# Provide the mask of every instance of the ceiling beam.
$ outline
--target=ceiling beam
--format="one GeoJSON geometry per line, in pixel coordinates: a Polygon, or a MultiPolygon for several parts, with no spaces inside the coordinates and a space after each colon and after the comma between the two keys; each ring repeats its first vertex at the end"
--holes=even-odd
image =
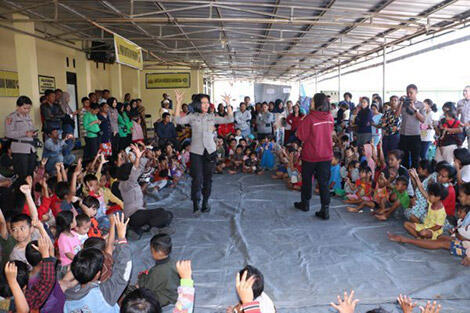
{"type": "MultiPolygon", "coordinates": [[[[283,25],[308,25],[312,24],[312,21],[308,19],[299,19],[295,18],[291,19],[281,19],[275,18],[271,19],[265,18],[242,18],[236,17],[214,18],[210,19],[198,17],[186,17],[170,18],[156,17],[132,18],[130,17],[126,18],[102,17],[101,18],[91,19],[89,20],[100,24],[117,23],[173,23],[201,23],[203,24],[224,22],[227,23],[260,24],[265,24],[269,23],[283,25]]],[[[418,30],[420,27],[403,25],[388,23],[378,23],[374,22],[370,23],[344,22],[328,21],[316,21],[314,25],[333,26],[358,27],[368,28],[387,29],[392,28],[410,30],[418,30]]],[[[23,22],[54,23],[73,23],[82,21],[78,18],[60,18],[57,20],[49,18],[39,18],[23,19],[9,19],[10,22],[23,22]]]]}

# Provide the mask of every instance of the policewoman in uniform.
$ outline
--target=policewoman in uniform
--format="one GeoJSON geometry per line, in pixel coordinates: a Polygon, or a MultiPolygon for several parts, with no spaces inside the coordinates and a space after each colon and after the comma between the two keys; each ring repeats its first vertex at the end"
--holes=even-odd
{"type": "Polygon", "coordinates": [[[37,130],[34,130],[34,126],[30,114],[32,103],[31,99],[25,96],[20,96],[17,100],[16,104],[17,106],[15,111],[7,116],[5,120],[5,137],[11,141],[11,146],[14,171],[18,174],[20,183],[22,183],[27,176],[32,175],[36,164],[36,149],[34,137],[37,137],[37,130]]]}
{"type": "Polygon", "coordinates": [[[214,136],[215,125],[219,124],[234,123],[233,110],[230,105],[230,96],[223,97],[227,105],[227,116],[223,117],[208,113],[210,102],[210,96],[203,94],[193,95],[193,105],[195,112],[183,117],[180,116],[181,108],[183,97],[183,93],[175,91],[176,97],[175,123],[183,125],[190,124],[192,132],[190,156],[192,182],[191,191],[191,198],[193,202],[193,212],[197,215],[200,209],[201,190],[201,186],[203,199],[202,204],[202,212],[209,212],[210,208],[208,203],[211,192],[212,178],[213,173],[216,163],[216,146],[214,136]]]}

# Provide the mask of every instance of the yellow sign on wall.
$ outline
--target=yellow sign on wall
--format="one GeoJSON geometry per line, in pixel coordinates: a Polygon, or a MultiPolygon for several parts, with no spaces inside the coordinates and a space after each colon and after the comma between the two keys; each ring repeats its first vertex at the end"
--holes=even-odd
{"type": "Polygon", "coordinates": [[[40,94],[44,94],[47,89],[55,90],[56,88],[55,77],[53,77],[40,75],[38,76],[39,90],[40,94]]]}
{"type": "Polygon", "coordinates": [[[114,33],[114,42],[115,46],[116,62],[122,64],[141,70],[142,70],[143,66],[143,62],[142,51],[141,47],[130,41],[114,33]]]}
{"type": "Polygon", "coordinates": [[[0,71],[0,96],[7,97],[18,97],[19,95],[18,73],[17,72],[5,71],[0,71]]]}
{"type": "Polygon", "coordinates": [[[186,72],[187,73],[146,73],[146,89],[157,89],[180,88],[190,88],[190,73],[186,72]]]}

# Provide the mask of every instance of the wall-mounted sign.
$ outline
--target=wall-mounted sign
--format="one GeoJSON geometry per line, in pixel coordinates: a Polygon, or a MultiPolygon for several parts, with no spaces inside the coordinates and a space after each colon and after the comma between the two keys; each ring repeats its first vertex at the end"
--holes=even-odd
{"type": "Polygon", "coordinates": [[[114,42],[115,46],[116,62],[122,64],[141,70],[142,70],[143,66],[143,62],[142,51],[141,47],[130,41],[114,33],[114,42]]]}
{"type": "Polygon", "coordinates": [[[0,71],[0,96],[5,97],[18,97],[19,95],[18,73],[17,72],[5,71],[0,71]]]}
{"type": "Polygon", "coordinates": [[[181,88],[190,88],[190,73],[186,72],[187,73],[146,73],[146,89],[158,89],[181,88]]]}
{"type": "Polygon", "coordinates": [[[51,90],[55,90],[56,88],[55,77],[53,77],[40,75],[38,76],[39,92],[40,94],[44,94],[46,90],[51,89],[51,90]]]}

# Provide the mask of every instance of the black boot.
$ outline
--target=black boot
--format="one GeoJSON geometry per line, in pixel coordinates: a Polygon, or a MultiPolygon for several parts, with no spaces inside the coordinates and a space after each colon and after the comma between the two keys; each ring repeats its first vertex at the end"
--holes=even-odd
{"type": "Polygon", "coordinates": [[[210,201],[207,199],[203,199],[202,208],[202,212],[205,213],[209,213],[211,209],[208,202],[210,201]]]}
{"type": "Polygon", "coordinates": [[[296,202],[294,203],[294,207],[299,210],[306,212],[308,212],[310,209],[309,201],[302,201],[300,202],[296,202]]]}
{"type": "Polygon", "coordinates": [[[324,220],[328,220],[329,218],[329,206],[323,206],[320,211],[316,212],[315,215],[319,218],[320,218],[324,220]]]}
{"type": "Polygon", "coordinates": [[[193,200],[193,213],[194,215],[198,215],[200,212],[200,208],[199,201],[197,200],[193,200]]]}

